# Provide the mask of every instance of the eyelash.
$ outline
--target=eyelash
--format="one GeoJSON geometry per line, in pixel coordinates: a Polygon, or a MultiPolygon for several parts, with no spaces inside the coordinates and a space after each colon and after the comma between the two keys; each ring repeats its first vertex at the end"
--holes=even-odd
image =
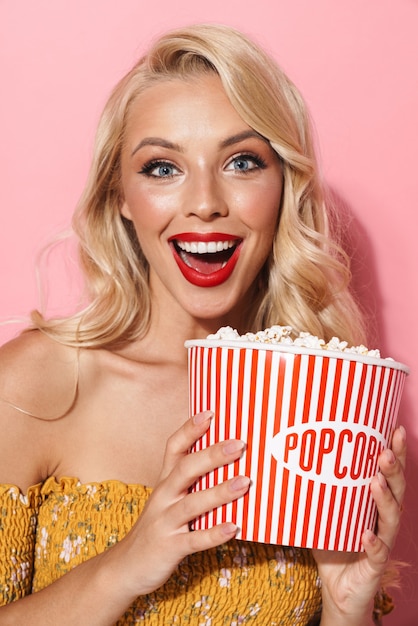
{"type": "MultiPolygon", "coordinates": [[[[151,172],[158,167],[168,166],[166,167],[177,169],[170,161],[155,159],[144,164],[139,173],[143,174],[150,177],[161,178],[165,179],[174,177],[177,174],[168,174],[164,176],[157,176],[151,172]]],[[[244,153],[235,156],[229,161],[228,166],[238,161],[250,161],[257,167],[244,170],[240,170],[240,174],[246,174],[253,171],[255,169],[265,169],[266,163],[261,157],[251,154],[244,153]]]]}
{"type": "Polygon", "coordinates": [[[252,171],[257,168],[262,169],[266,169],[266,162],[260,157],[256,155],[252,154],[243,153],[235,156],[231,159],[228,165],[235,162],[240,161],[249,161],[256,165],[256,168],[252,168],[249,170],[241,170],[241,173],[244,173],[252,171]]]}
{"type": "Polygon", "coordinates": [[[156,159],[148,162],[143,165],[140,173],[150,177],[161,178],[170,178],[174,176],[174,173],[166,176],[157,176],[151,173],[155,168],[166,166],[176,169],[174,165],[168,161],[156,159]]]}

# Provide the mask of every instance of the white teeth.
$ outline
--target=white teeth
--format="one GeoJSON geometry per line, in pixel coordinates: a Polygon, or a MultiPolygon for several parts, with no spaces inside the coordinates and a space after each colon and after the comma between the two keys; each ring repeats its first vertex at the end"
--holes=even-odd
{"type": "Polygon", "coordinates": [[[223,241],[214,241],[206,242],[198,241],[188,242],[177,240],[176,239],[176,243],[181,250],[191,253],[203,254],[220,252],[227,249],[232,248],[236,244],[235,240],[223,241]]]}

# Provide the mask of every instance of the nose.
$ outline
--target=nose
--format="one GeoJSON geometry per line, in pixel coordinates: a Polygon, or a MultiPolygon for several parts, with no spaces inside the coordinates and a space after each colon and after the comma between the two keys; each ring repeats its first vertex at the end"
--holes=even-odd
{"type": "Polygon", "coordinates": [[[193,175],[189,182],[187,193],[188,196],[185,203],[185,212],[187,216],[196,216],[205,221],[211,221],[217,218],[226,216],[228,213],[228,204],[225,192],[221,183],[214,172],[202,172],[201,170],[193,175]]]}

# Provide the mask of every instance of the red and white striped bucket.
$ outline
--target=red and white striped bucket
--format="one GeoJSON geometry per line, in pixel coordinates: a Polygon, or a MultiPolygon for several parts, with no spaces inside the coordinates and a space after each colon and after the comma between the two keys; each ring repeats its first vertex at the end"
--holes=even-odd
{"type": "Polygon", "coordinates": [[[363,530],[374,527],[377,513],[369,488],[370,481],[377,471],[377,455],[389,444],[395,424],[404,383],[409,368],[395,361],[337,352],[268,344],[250,344],[238,341],[195,340],[187,342],[189,362],[190,415],[209,409],[216,413],[209,430],[194,446],[196,451],[216,442],[231,438],[243,439],[248,446],[241,460],[202,476],[194,486],[195,490],[205,489],[238,474],[249,475],[253,483],[248,493],[237,501],[208,512],[195,521],[194,529],[205,529],[223,521],[233,521],[240,528],[236,538],[259,542],[333,550],[360,551],[363,530]]]}

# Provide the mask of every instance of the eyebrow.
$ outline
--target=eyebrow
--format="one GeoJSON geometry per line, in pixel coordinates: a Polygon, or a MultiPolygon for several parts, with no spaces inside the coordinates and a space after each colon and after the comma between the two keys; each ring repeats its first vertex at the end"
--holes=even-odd
{"type": "Polygon", "coordinates": [[[182,147],[178,144],[159,137],[147,137],[142,140],[134,149],[131,156],[134,156],[136,152],[145,146],[157,146],[166,148],[180,152],[184,151],[182,147]]]}
{"type": "Polygon", "coordinates": [[[253,130],[249,129],[250,130],[243,131],[237,134],[231,136],[221,142],[220,145],[221,148],[229,147],[246,139],[253,138],[259,139],[266,143],[270,143],[264,136],[257,132],[253,130]]]}
{"type": "MultiPolygon", "coordinates": [[[[146,137],[133,149],[131,156],[134,156],[136,152],[145,146],[157,146],[162,147],[182,153],[185,152],[181,145],[159,137],[146,137]]],[[[250,138],[255,138],[261,140],[266,143],[270,143],[263,135],[253,130],[246,130],[233,135],[220,142],[220,147],[223,148],[229,147],[250,138]]]]}

